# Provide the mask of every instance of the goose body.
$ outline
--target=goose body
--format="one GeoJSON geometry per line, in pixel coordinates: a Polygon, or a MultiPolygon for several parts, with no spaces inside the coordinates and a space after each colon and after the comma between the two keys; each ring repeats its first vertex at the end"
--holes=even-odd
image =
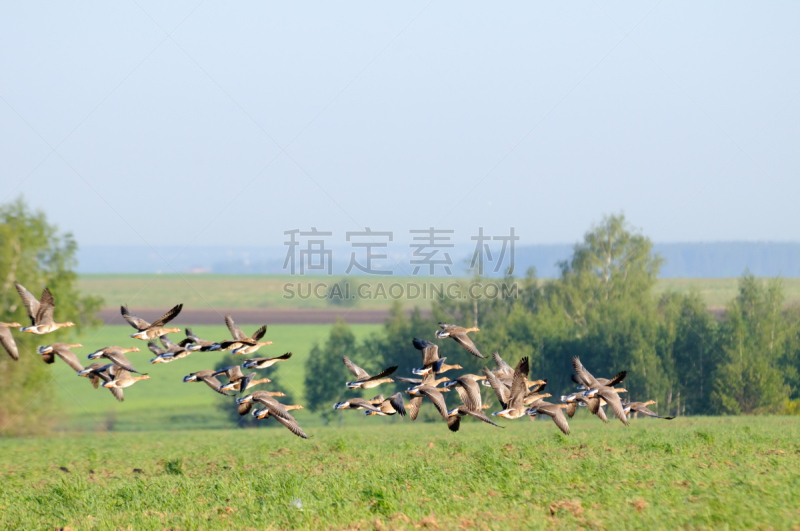
{"type": "Polygon", "coordinates": [[[519,418],[525,415],[525,409],[524,400],[527,393],[527,388],[526,381],[529,370],[529,361],[527,357],[523,357],[518,363],[515,369],[511,388],[506,393],[504,384],[498,381],[495,375],[485,367],[483,369],[486,376],[501,403],[504,403],[504,409],[492,414],[498,416],[511,420],[519,418]]]}
{"type": "Polygon", "coordinates": [[[96,351],[86,356],[90,360],[94,360],[102,358],[105,358],[109,360],[114,364],[130,372],[136,373],[140,373],[140,371],[136,370],[124,354],[131,352],[138,352],[140,349],[136,347],[130,348],[124,348],[116,346],[110,346],[96,351]]]}
{"type": "Polygon", "coordinates": [[[290,351],[280,356],[269,358],[254,358],[245,360],[242,366],[249,369],[264,369],[269,367],[273,365],[278,362],[287,360],[291,358],[292,354],[290,351]]]}
{"type": "MultiPolygon", "coordinates": [[[[255,352],[259,347],[259,341],[266,333],[267,329],[266,325],[259,328],[253,335],[248,337],[234,321],[231,315],[225,315],[225,322],[233,339],[221,342],[221,350],[230,350],[234,354],[245,354],[251,352],[255,352]],[[243,347],[256,347],[255,350],[248,351],[243,347]]],[[[263,342],[262,345],[271,344],[273,342],[263,342]]]]}
{"type": "Polygon", "coordinates": [[[38,347],[37,351],[42,357],[43,361],[49,364],[54,363],[56,355],[60,358],[75,371],[80,371],[84,369],[78,358],[70,349],[84,346],[80,344],[55,343],[50,345],[38,347]]]}
{"type": "Polygon", "coordinates": [[[471,332],[476,332],[480,331],[478,327],[466,328],[454,325],[443,323],[438,323],[441,329],[435,333],[435,337],[440,338],[445,338],[449,337],[455,340],[460,345],[473,355],[479,358],[483,359],[484,357],[478,350],[473,341],[466,335],[471,332]]]}
{"type": "Polygon", "coordinates": [[[133,376],[125,369],[122,369],[117,372],[117,375],[114,380],[108,381],[103,384],[103,387],[114,389],[123,389],[131,386],[137,382],[143,380],[150,379],[149,375],[145,374],[133,376]]]}
{"type": "Polygon", "coordinates": [[[563,404],[556,404],[540,401],[524,412],[529,415],[532,421],[536,414],[543,414],[552,418],[557,427],[566,435],[570,435],[570,429],[563,412],[567,405],[563,404]]]}
{"type": "MultiPolygon", "coordinates": [[[[115,379],[123,369],[112,363],[92,363],[81,371],[77,371],[77,375],[83,377],[87,377],[90,381],[95,389],[97,389],[101,380],[105,383],[115,379]]],[[[124,396],[121,388],[110,388],[109,390],[116,399],[121,402],[124,401],[124,396]]]]}
{"type": "Polygon", "coordinates": [[[392,374],[397,370],[397,366],[390,367],[384,370],[375,376],[371,376],[363,369],[355,364],[346,356],[342,356],[343,363],[357,379],[350,382],[346,382],[346,387],[353,389],[368,389],[373,388],[384,383],[390,383],[395,381],[387,377],[392,374]]]}
{"type": "Polygon", "coordinates": [[[382,395],[372,400],[371,402],[379,410],[368,410],[363,413],[366,415],[391,416],[399,413],[402,417],[406,415],[405,405],[401,393],[398,392],[388,398],[384,399],[382,395]]]}
{"type": "Polygon", "coordinates": [[[222,385],[221,382],[213,375],[217,372],[213,370],[202,370],[185,376],[183,380],[184,383],[195,382],[202,382],[209,386],[210,388],[219,393],[230,397],[227,392],[221,389],[222,385]]]}
{"type": "Polygon", "coordinates": [[[659,415],[647,408],[647,406],[652,404],[656,404],[656,402],[652,400],[649,400],[645,402],[633,402],[627,403],[623,405],[623,410],[626,415],[632,413],[630,412],[641,413],[647,416],[658,418],[666,420],[671,420],[675,418],[671,416],[664,417],[659,415]]]}
{"type": "Polygon", "coordinates": [[[186,338],[178,343],[178,345],[191,352],[198,351],[203,351],[203,352],[220,350],[222,345],[218,342],[214,342],[201,339],[197,336],[187,327],[185,330],[186,338]]]}

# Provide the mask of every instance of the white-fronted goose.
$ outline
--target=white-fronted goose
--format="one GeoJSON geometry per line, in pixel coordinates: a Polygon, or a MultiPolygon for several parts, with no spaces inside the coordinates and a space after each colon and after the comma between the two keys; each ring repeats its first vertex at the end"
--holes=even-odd
{"type": "Polygon", "coordinates": [[[224,373],[230,382],[222,386],[220,390],[227,391],[235,391],[242,392],[262,383],[268,383],[272,381],[268,378],[255,379],[256,373],[243,374],[240,366],[236,365],[223,368],[215,372],[214,377],[224,373]]]}
{"type": "Polygon", "coordinates": [[[15,287],[22,300],[31,321],[31,326],[25,327],[21,327],[19,331],[40,335],[52,332],[61,328],[75,326],[73,322],[55,323],[54,316],[55,303],[53,295],[46,286],[43,290],[39,301],[25,288],[20,283],[15,281],[15,287]]]}
{"type": "Polygon", "coordinates": [[[645,402],[632,402],[624,404],[623,407],[624,412],[626,415],[632,412],[639,413],[648,416],[661,419],[670,420],[675,418],[671,416],[660,416],[646,407],[649,405],[656,404],[656,402],[652,400],[649,400],[645,402]]]}
{"type": "MultiPolygon", "coordinates": [[[[253,411],[252,415],[257,419],[274,418],[295,435],[308,440],[308,435],[303,431],[294,417],[287,413],[286,416],[276,415],[272,405],[266,405],[265,407],[258,410],[253,411]]],[[[284,411],[296,409],[303,409],[303,406],[297,405],[283,406],[284,411]]]]}
{"type": "Polygon", "coordinates": [[[87,356],[88,359],[93,360],[104,358],[108,359],[113,363],[130,372],[142,374],[137,370],[136,370],[124,354],[131,352],[138,352],[140,349],[136,347],[130,348],[124,348],[117,346],[109,346],[96,351],[87,356]]]}
{"type": "Polygon", "coordinates": [[[163,344],[163,349],[159,347],[153,342],[148,342],[148,347],[150,351],[156,354],[156,358],[151,359],[150,362],[154,364],[161,363],[168,363],[188,356],[193,352],[180,345],[175,343],[166,334],[159,337],[159,341],[163,344]]]}
{"type": "Polygon", "coordinates": [[[222,345],[218,342],[214,342],[201,339],[192,332],[190,328],[186,327],[185,330],[186,338],[179,342],[178,345],[191,352],[198,351],[204,351],[202,352],[220,350],[222,345]]]}
{"type": "Polygon", "coordinates": [[[119,368],[121,369],[117,369],[115,378],[102,384],[104,387],[112,389],[123,389],[131,386],[137,382],[143,380],[150,379],[150,376],[146,374],[142,374],[137,376],[132,376],[127,370],[119,368]]]}
{"type": "Polygon", "coordinates": [[[358,380],[346,382],[346,387],[353,389],[368,389],[373,388],[384,383],[390,383],[395,380],[386,377],[392,374],[397,370],[398,366],[393,366],[386,369],[374,376],[370,376],[365,370],[355,364],[346,356],[342,356],[342,360],[348,369],[358,380]]]}
{"type": "MultiPolygon", "coordinates": [[[[231,350],[235,354],[244,354],[247,352],[239,350],[247,346],[254,346],[258,345],[259,341],[266,334],[267,326],[265,325],[259,328],[252,336],[248,337],[234,321],[231,315],[225,315],[225,322],[233,339],[221,342],[221,350],[231,350]]],[[[271,344],[271,342],[265,342],[265,344],[271,344]]]]}
{"type": "Polygon", "coordinates": [[[562,411],[568,406],[565,404],[555,404],[539,401],[526,411],[526,412],[533,421],[536,414],[543,414],[552,418],[557,427],[566,435],[570,435],[570,429],[567,421],[562,411]]]}
{"type": "Polygon", "coordinates": [[[480,388],[479,384],[471,378],[462,376],[452,381],[445,383],[444,387],[456,390],[464,406],[471,411],[477,411],[481,409],[482,403],[480,388]]]}
{"type": "Polygon", "coordinates": [[[566,404],[565,410],[568,417],[573,418],[578,406],[588,406],[588,409],[605,423],[609,423],[604,410],[601,406],[606,404],[599,398],[587,398],[583,392],[579,393],[575,393],[565,396],[561,395],[561,401],[566,404]]]}
{"type": "Polygon", "coordinates": [[[288,352],[280,356],[269,358],[263,358],[265,357],[258,358],[246,359],[242,366],[249,369],[264,369],[269,367],[273,365],[278,362],[287,360],[291,358],[293,353],[288,352]]]}
{"type": "Polygon", "coordinates": [[[250,412],[254,403],[260,403],[265,405],[269,403],[273,403],[283,407],[274,397],[281,397],[286,396],[284,393],[267,391],[257,391],[243,397],[236,399],[239,414],[243,416],[250,412]]]}
{"type": "Polygon", "coordinates": [[[37,351],[42,357],[43,361],[49,364],[54,363],[56,355],[69,365],[74,371],[80,371],[84,369],[78,358],[70,349],[73,348],[79,348],[83,346],[82,344],[55,343],[50,345],[38,347],[37,351]]]}
{"type": "Polygon", "coordinates": [[[19,359],[18,349],[14,339],[9,328],[16,328],[21,327],[21,324],[16,322],[6,323],[0,322],[0,343],[12,359],[16,361],[19,359]]]}
{"type": "MultiPolygon", "coordinates": [[[[528,357],[524,357],[518,363],[515,369],[511,388],[507,396],[503,410],[493,413],[494,416],[499,416],[511,420],[522,417],[525,413],[524,399],[527,393],[527,388],[526,381],[529,370],[529,362],[528,357]]],[[[484,366],[484,373],[487,377],[499,400],[503,403],[503,394],[498,390],[505,387],[503,383],[498,382],[496,376],[484,366]]]]}
{"type": "Polygon", "coordinates": [[[493,360],[497,366],[497,367],[491,371],[500,379],[505,378],[513,378],[514,370],[515,369],[502,359],[496,350],[492,355],[493,360]]]}
{"type": "Polygon", "coordinates": [[[623,381],[626,375],[626,371],[621,371],[611,379],[595,378],[582,364],[578,356],[573,356],[573,367],[575,371],[575,376],[573,380],[587,390],[594,388],[606,386],[611,387],[623,381]]]}
{"type": "Polygon", "coordinates": [[[474,343],[467,335],[470,332],[476,332],[480,329],[476,327],[470,328],[466,328],[454,325],[443,323],[438,323],[441,329],[434,334],[438,338],[445,338],[449,337],[453,339],[473,355],[484,360],[484,357],[478,350],[474,343]]]}
{"type": "MultiPolygon", "coordinates": [[[[114,380],[118,375],[118,371],[125,370],[112,363],[92,363],[81,371],[77,371],[77,375],[83,377],[87,377],[90,381],[96,390],[99,386],[99,381],[108,382],[114,380]]],[[[121,402],[125,400],[122,389],[116,388],[110,388],[109,390],[116,399],[121,402]]]]}
{"type": "Polygon", "coordinates": [[[464,404],[447,412],[447,424],[450,431],[457,432],[460,427],[461,418],[465,416],[470,416],[477,419],[497,427],[504,428],[493,421],[481,411],[474,411],[468,408],[464,404]]]}
{"type": "Polygon", "coordinates": [[[397,380],[401,382],[417,385],[428,385],[436,387],[441,383],[451,381],[448,377],[435,378],[435,373],[429,373],[420,378],[395,377],[397,380]]]}
{"type": "Polygon", "coordinates": [[[421,385],[405,391],[414,397],[409,403],[407,410],[411,419],[416,421],[422,402],[423,398],[427,397],[434,405],[444,419],[446,420],[448,412],[444,398],[441,393],[441,390],[427,385],[421,385]]]}
{"type": "Polygon", "coordinates": [[[226,396],[231,396],[225,391],[221,389],[222,385],[221,382],[214,376],[215,370],[202,370],[185,376],[183,380],[184,383],[195,382],[204,382],[212,389],[217,392],[226,396]]]}
{"type": "Polygon", "coordinates": [[[605,386],[589,389],[585,395],[588,398],[594,398],[598,397],[603,399],[609,406],[616,416],[623,424],[628,425],[629,423],[620,399],[618,392],[624,391],[605,386]]]}
{"type": "Polygon", "coordinates": [[[150,340],[169,333],[176,333],[180,332],[180,328],[165,328],[164,325],[171,321],[179,314],[182,309],[182,304],[178,304],[152,323],[147,322],[130,312],[126,306],[121,306],[121,313],[123,317],[137,332],[129,337],[144,340],[150,340]]]}
{"type": "Polygon", "coordinates": [[[406,415],[405,405],[401,393],[398,392],[388,398],[384,399],[382,395],[371,400],[370,402],[378,408],[378,411],[368,410],[363,413],[367,415],[390,416],[398,413],[402,416],[406,415]]]}
{"type": "Polygon", "coordinates": [[[360,398],[351,398],[334,404],[333,409],[338,410],[349,409],[373,411],[371,412],[379,413],[380,409],[370,401],[360,398]]]}

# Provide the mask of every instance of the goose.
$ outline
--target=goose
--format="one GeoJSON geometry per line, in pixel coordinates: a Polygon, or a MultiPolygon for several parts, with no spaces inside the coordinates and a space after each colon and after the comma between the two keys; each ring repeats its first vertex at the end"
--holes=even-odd
{"type": "MultiPolygon", "coordinates": [[[[589,410],[605,423],[609,422],[602,407],[598,407],[602,401],[598,398],[586,398],[583,393],[574,393],[565,396],[561,395],[561,401],[566,404],[565,410],[568,417],[573,418],[578,406],[588,406],[589,410]]],[[[604,400],[601,404],[605,405],[604,400]]]]}
{"type": "Polygon", "coordinates": [[[523,405],[528,406],[546,398],[552,397],[551,393],[527,393],[523,400],[523,405]]]}
{"type": "Polygon", "coordinates": [[[56,355],[69,365],[74,371],[80,371],[84,369],[78,358],[70,349],[75,348],[79,348],[83,346],[82,344],[55,343],[50,345],[38,347],[37,351],[42,357],[43,361],[49,364],[54,363],[56,355]]]}
{"type": "Polygon", "coordinates": [[[184,377],[183,381],[184,383],[195,382],[204,382],[215,391],[226,396],[231,396],[225,391],[221,389],[222,385],[220,381],[214,376],[215,370],[202,370],[190,374],[184,377]]]}
{"type": "Polygon", "coordinates": [[[178,343],[178,345],[191,352],[198,351],[215,351],[221,349],[221,344],[218,342],[213,342],[201,339],[192,332],[190,328],[186,327],[185,330],[186,338],[178,343]]]}
{"type": "Polygon", "coordinates": [[[475,380],[468,376],[462,376],[451,382],[446,383],[444,387],[451,388],[455,388],[463,404],[463,405],[453,409],[447,412],[447,421],[448,427],[451,431],[455,432],[459,430],[462,416],[470,416],[498,427],[500,427],[482,412],[483,406],[480,391],[480,386],[475,380]]]}
{"type": "Polygon", "coordinates": [[[396,377],[397,380],[402,382],[407,383],[418,385],[426,384],[436,387],[441,383],[448,382],[451,380],[447,377],[443,377],[436,379],[434,373],[428,373],[422,378],[418,378],[396,377]]]}
{"type": "MultiPolygon", "coordinates": [[[[609,406],[619,420],[627,426],[629,423],[620,399],[618,392],[623,391],[606,386],[602,386],[600,387],[596,387],[586,391],[585,398],[602,398],[609,406]]],[[[598,401],[591,406],[599,410],[600,402],[598,401]]],[[[591,412],[596,413],[596,411],[591,412]]]]}
{"type": "Polygon", "coordinates": [[[453,339],[468,351],[475,356],[482,359],[485,358],[478,350],[471,339],[467,335],[468,333],[481,331],[476,327],[470,328],[466,328],[454,325],[443,323],[438,323],[441,329],[435,333],[435,337],[440,338],[445,338],[449,337],[453,339]]]}
{"type": "Polygon", "coordinates": [[[100,358],[105,358],[109,360],[114,364],[119,366],[127,371],[142,374],[134,368],[129,360],[125,357],[124,353],[134,352],[138,352],[140,349],[136,347],[130,348],[124,348],[116,346],[112,346],[103,348],[92,353],[86,357],[90,360],[96,360],[100,358]]]}
{"type": "Polygon", "coordinates": [[[570,435],[570,429],[567,421],[562,411],[568,406],[565,404],[554,404],[542,401],[539,401],[524,412],[529,415],[531,420],[535,420],[535,415],[539,414],[543,414],[551,417],[558,428],[566,435],[570,435]]]}
{"type": "MultiPolygon", "coordinates": [[[[221,342],[221,350],[231,350],[235,354],[239,353],[243,354],[248,352],[238,351],[246,346],[254,346],[259,345],[259,341],[266,333],[267,329],[266,325],[259,328],[252,336],[248,337],[244,333],[234,321],[231,315],[225,315],[225,322],[233,339],[221,342]]],[[[264,342],[264,344],[273,344],[270,342],[264,342]]],[[[256,349],[251,352],[255,352],[256,349]]]]}
{"type": "Polygon", "coordinates": [[[288,352],[280,356],[269,358],[258,358],[246,359],[242,366],[249,369],[263,369],[267,368],[280,361],[284,361],[289,359],[293,356],[291,352],[288,352]]]}
{"type": "Polygon", "coordinates": [[[61,328],[75,326],[73,322],[55,323],[54,316],[55,303],[53,295],[46,286],[43,290],[39,301],[24,287],[19,282],[15,281],[15,287],[25,306],[29,317],[31,320],[31,326],[19,328],[21,332],[30,333],[40,335],[52,332],[61,328]]]}
{"type": "Polygon", "coordinates": [[[216,371],[212,376],[217,376],[224,373],[230,382],[222,386],[220,390],[227,391],[238,391],[242,392],[261,383],[269,383],[272,381],[268,378],[264,378],[256,380],[254,379],[257,375],[255,372],[244,375],[239,365],[222,368],[216,371]]]}
{"type": "Polygon", "coordinates": [[[665,417],[659,415],[647,408],[648,405],[656,404],[656,401],[650,400],[644,402],[630,402],[623,405],[623,410],[626,415],[632,412],[641,413],[647,416],[668,420],[674,419],[676,417],[669,416],[665,417]]]}
{"type": "Polygon", "coordinates": [[[368,389],[373,388],[384,383],[390,383],[395,381],[387,377],[395,372],[398,367],[394,366],[387,368],[375,376],[371,376],[360,367],[356,365],[346,356],[341,356],[345,365],[352,374],[358,379],[350,382],[346,382],[346,386],[351,389],[368,389]]]}
{"type": "Polygon", "coordinates": [[[398,392],[386,399],[385,400],[381,394],[370,402],[377,407],[379,411],[368,410],[363,413],[368,416],[372,415],[387,416],[394,415],[398,413],[402,416],[406,416],[406,411],[401,392],[398,392]]]}
{"type": "Polygon", "coordinates": [[[19,359],[18,349],[14,339],[9,328],[16,328],[21,327],[21,324],[16,322],[6,323],[0,322],[0,343],[12,359],[16,361],[19,359]]]}
{"type": "Polygon", "coordinates": [[[502,359],[496,350],[492,355],[493,360],[497,366],[492,372],[499,378],[513,378],[514,370],[515,369],[502,359]]]}
{"type": "Polygon", "coordinates": [[[157,356],[149,361],[151,364],[168,363],[176,360],[173,353],[169,352],[165,349],[158,346],[154,341],[148,341],[148,349],[157,356]]]}
{"type": "Polygon", "coordinates": [[[474,411],[468,408],[464,405],[447,412],[447,422],[449,430],[455,432],[459,431],[461,418],[465,416],[470,416],[477,419],[497,427],[504,428],[503,426],[500,426],[493,421],[481,411],[474,411]]]}
{"type": "MultiPolygon", "coordinates": [[[[491,370],[484,368],[484,379],[481,383],[485,386],[491,387],[503,407],[509,401],[514,380],[515,379],[497,378],[491,370]]],[[[526,376],[524,381],[525,393],[523,400],[523,404],[528,404],[535,400],[535,396],[546,387],[547,380],[543,380],[529,381],[526,376]]]]}
{"type": "Polygon", "coordinates": [[[426,340],[417,338],[413,338],[412,343],[415,348],[421,351],[422,357],[422,367],[412,369],[413,374],[421,376],[433,371],[433,364],[439,361],[438,349],[438,345],[426,340]]]}
{"type": "Polygon", "coordinates": [[[129,336],[132,338],[146,340],[150,340],[169,333],[176,333],[180,332],[180,328],[165,328],[164,325],[174,319],[182,311],[182,304],[178,304],[168,311],[158,319],[152,323],[147,322],[130,312],[128,308],[124,305],[120,307],[122,316],[137,332],[129,336]]]}
{"type": "Polygon", "coordinates": [[[333,407],[334,410],[350,409],[371,411],[377,413],[381,411],[372,400],[366,400],[362,398],[352,398],[347,400],[336,403],[333,407]]]}
{"type": "Polygon", "coordinates": [[[447,410],[445,401],[440,391],[441,390],[428,385],[421,385],[405,391],[414,397],[409,403],[407,410],[412,421],[417,419],[423,398],[427,397],[434,405],[444,419],[447,420],[447,410]]]}
{"type": "Polygon", "coordinates": [[[137,382],[143,380],[150,379],[150,376],[146,374],[142,374],[137,376],[132,376],[126,369],[118,369],[114,380],[108,381],[103,384],[103,387],[113,389],[123,389],[131,386],[137,382]]]}
{"type": "MultiPolygon", "coordinates": [[[[114,380],[117,376],[120,367],[112,363],[92,363],[81,371],[77,371],[77,375],[81,377],[87,377],[90,381],[96,390],[99,386],[99,381],[108,382],[114,380]]],[[[110,388],[109,390],[116,399],[121,402],[125,400],[122,389],[116,388],[110,388]]]]}
{"type": "Polygon", "coordinates": [[[268,403],[280,404],[273,398],[286,396],[285,394],[280,392],[260,391],[256,391],[241,398],[236,399],[239,414],[243,416],[250,412],[254,403],[260,403],[265,405],[268,403]]]}
{"type": "Polygon", "coordinates": [[[163,349],[159,347],[153,342],[148,342],[148,347],[150,351],[156,354],[156,358],[151,359],[149,363],[168,363],[188,356],[193,352],[173,342],[167,335],[161,335],[158,340],[163,344],[163,349]]]}
{"type": "Polygon", "coordinates": [[[497,380],[494,374],[484,366],[483,370],[496,394],[501,403],[505,402],[504,409],[493,413],[494,416],[499,416],[511,420],[522,417],[525,413],[524,399],[527,392],[526,380],[529,370],[529,361],[528,357],[523,357],[518,363],[515,369],[512,386],[505,399],[501,398],[501,394],[498,390],[504,388],[497,380]]]}

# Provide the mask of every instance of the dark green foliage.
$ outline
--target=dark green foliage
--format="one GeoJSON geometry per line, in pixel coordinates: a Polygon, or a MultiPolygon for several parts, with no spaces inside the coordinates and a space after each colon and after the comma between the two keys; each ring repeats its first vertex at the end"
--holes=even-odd
{"type": "Polygon", "coordinates": [[[14,362],[4,352],[0,352],[0,433],[19,433],[44,430],[57,411],[52,399],[51,371],[71,370],[58,361],[52,366],[44,365],[36,351],[37,346],[66,340],[85,327],[97,324],[95,315],[102,302],[99,298],[81,296],[77,288],[77,277],[73,271],[77,246],[71,234],[60,234],[55,226],[48,224],[43,212],[31,212],[22,199],[0,206],[0,322],[18,322],[25,326],[31,324],[14,286],[14,280],[18,281],[38,297],[44,287],[49,287],[56,300],[55,319],[60,322],[69,321],[76,323],[76,327],[63,329],[44,336],[13,332],[20,354],[20,361],[14,362]]]}

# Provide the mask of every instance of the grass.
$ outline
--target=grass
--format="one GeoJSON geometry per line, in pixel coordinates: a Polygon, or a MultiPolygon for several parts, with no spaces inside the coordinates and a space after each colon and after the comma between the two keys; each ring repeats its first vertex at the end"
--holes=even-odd
{"type": "Polygon", "coordinates": [[[589,417],[572,421],[573,435],[564,438],[550,420],[504,422],[505,431],[469,420],[454,435],[441,423],[392,422],[377,418],[372,426],[359,429],[318,428],[310,431],[311,440],[298,439],[283,429],[89,434],[72,434],[49,438],[0,440],[0,526],[5,528],[140,529],[223,529],[416,528],[559,529],[598,528],[633,529],[703,528],[724,529],[789,529],[800,523],[800,422],[790,417],[724,418],[694,418],[671,421],[635,420],[628,429],[615,421],[606,426],[589,417]]]}
{"type": "MultiPolygon", "coordinates": [[[[314,297],[285,299],[285,283],[303,283],[302,293],[308,293],[308,282],[315,286],[321,282],[331,285],[341,279],[337,277],[297,277],[273,275],[81,275],[79,282],[80,289],[86,293],[103,297],[108,307],[124,303],[141,308],[171,308],[180,299],[188,308],[247,309],[275,308],[310,309],[336,308],[330,301],[314,297]]],[[[656,289],[658,295],[666,291],[687,292],[692,289],[699,292],[709,307],[721,308],[737,294],[739,278],[711,279],[690,279],[659,279],[656,289]]],[[[432,279],[405,277],[390,278],[362,277],[347,277],[353,287],[365,282],[371,292],[377,295],[379,282],[387,291],[391,284],[398,283],[404,286],[408,283],[418,285],[429,282],[449,284],[450,279],[432,279]]],[[[393,299],[387,294],[386,298],[376,296],[358,301],[358,309],[386,310],[391,306],[393,299]]],[[[788,303],[800,303],[800,279],[796,278],[783,279],[788,303]]],[[[429,302],[421,297],[409,301],[405,297],[401,300],[406,308],[417,306],[423,309],[430,308],[429,302]]],[[[298,293],[296,286],[293,292],[298,293]]]]}
{"type": "MultiPolygon", "coordinates": [[[[196,352],[187,358],[167,364],[151,365],[148,360],[154,357],[147,348],[146,342],[129,338],[132,328],[125,326],[108,326],[75,338],[85,347],[75,350],[84,365],[91,363],[85,355],[107,345],[138,346],[142,352],[129,353],[128,357],[137,369],[150,375],[152,379],[140,382],[125,390],[125,401],[119,404],[106,389],[95,390],[87,379],[78,377],[63,363],[58,360],[52,370],[57,383],[57,397],[64,408],[65,418],[59,427],[87,430],[106,429],[131,430],[228,427],[230,423],[215,405],[232,400],[215,393],[204,384],[184,384],[181,379],[189,373],[214,367],[223,354],[212,352],[196,352]]],[[[298,403],[303,404],[303,391],[304,365],[310,350],[316,342],[327,340],[331,325],[270,325],[267,336],[275,344],[261,348],[256,356],[279,355],[289,351],[294,353],[290,360],[276,364],[276,372],[281,382],[280,389],[270,384],[258,388],[289,392],[298,403]]],[[[227,327],[221,326],[192,326],[194,332],[206,339],[221,339],[229,336],[227,327]]],[[[359,340],[371,332],[380,329],[379,325],[352,325],[351,329],[359,340]]],[[[255,326],[243,326],[245,332],[250,333],[255,326]]]]}

